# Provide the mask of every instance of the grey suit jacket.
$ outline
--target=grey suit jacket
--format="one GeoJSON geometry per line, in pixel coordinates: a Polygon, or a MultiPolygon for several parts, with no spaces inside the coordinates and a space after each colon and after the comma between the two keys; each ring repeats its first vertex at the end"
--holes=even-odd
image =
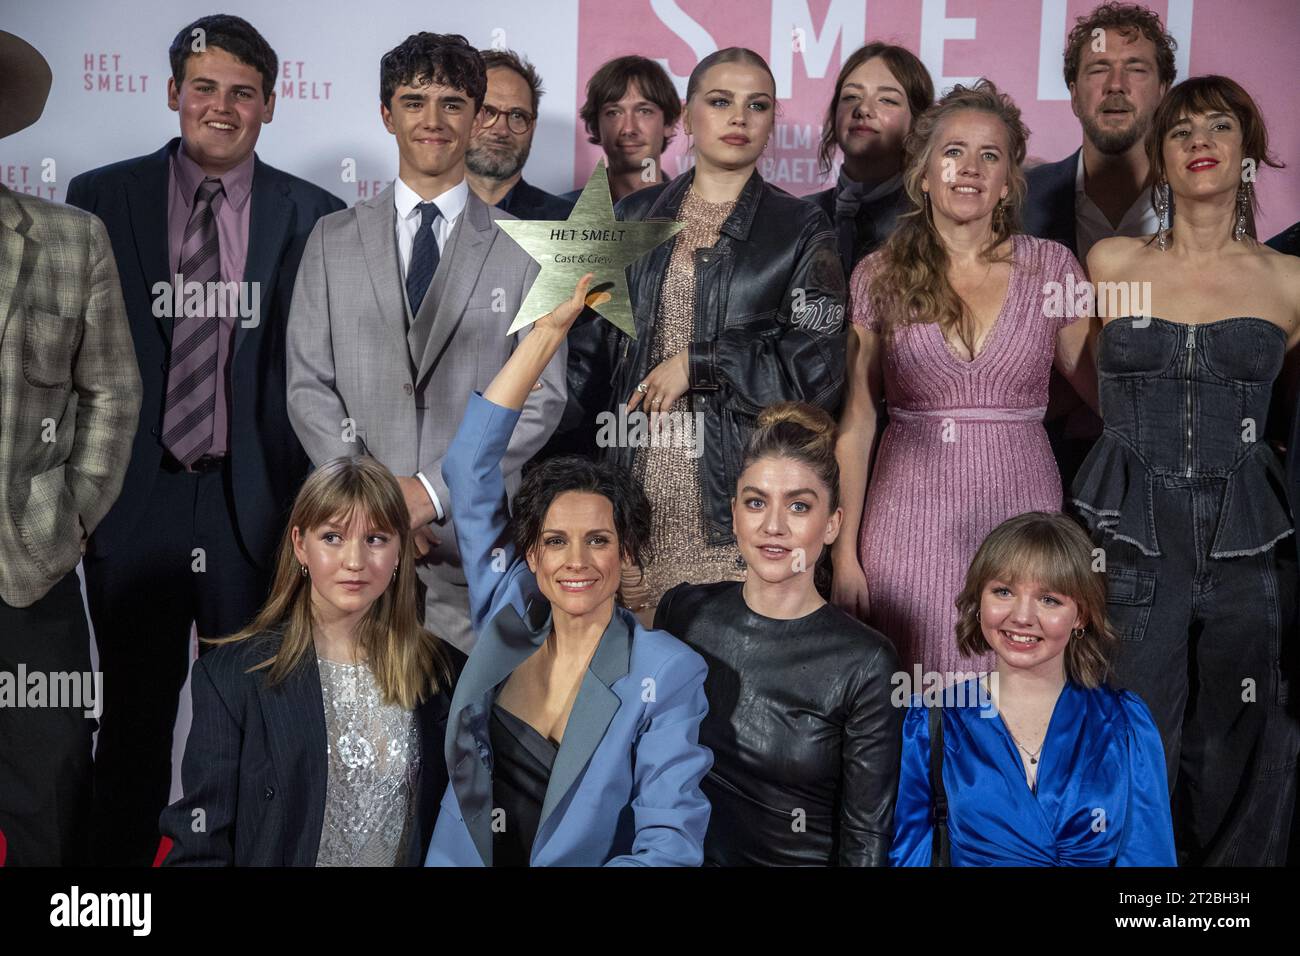
{"type": "Polygon", "coordinates": [[[142,387],[114,257],[103,223],[92,214],[0,187],[0,503],[0,599],[14,607],[30,607],[79,563],[82,537],[93,531],[119,494],[127,466],[141,401],[142,387]]]}
{"type": "MultiPolygon", "coordinates": [[[[400,477],[422,472],[434,488],[445,511],[443,526],[435,530],[441,544],[417,566],[426,588],[425,626],[467,653],[474,643],[466,584],[454,533],[455,505],[442,478],[442,460],[474,390],[484,391],[528,329],[508,338],[507,331],[540,268],[493,220],[514,218],[483,203],[471,190],[419,311],[412,323],[397,252],[395,194],[392,185],[373,199],[319,219],[308,241],[296,281],[287,332],[288,414],[301,443],[316,466],[337,456],[371,454],[400,477]],[[427,340],[417,356],[415,343],[427,340]]],[[[562,348],[547,366],[539,388],[530,395],[502,466],[511,494],[518,486],[520,469],[542,446],[559,420],[565,401],[566,349],[562,348]]]]}

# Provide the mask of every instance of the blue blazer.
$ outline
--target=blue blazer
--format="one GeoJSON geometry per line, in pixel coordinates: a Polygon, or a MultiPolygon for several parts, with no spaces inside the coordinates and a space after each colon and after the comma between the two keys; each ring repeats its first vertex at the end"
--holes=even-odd
{"type": "MultiPolygon", "coordinates": [[[[699,785],[712,764],[712,753],[698,742],[699,727],[708,709],[703,687],[707,667],[701,657],[668,633],[643,628],[632,613],[617,605],[578,692],[550,777],[530,861],[532,866],[699,865],[711,808],[699,785]]],[[[491,866],[492,860],[493,760],[489,728],[492,706],[505,679],[541,646],[551,631],[551,608],[509,536],[504,482],[499,465],[520,413],[493,404],[476,392],[444,460],[443,475],[456,506],[456,530],[469,591],[471,620],[478,639],[454,692],[447,728],[446,755],[450,778],[425,863],[430,866],[491,866]]]]}
{"type": "Polygon", "coordinates": [[[1022,212],[1024,232],[1035,237],[1053,240],[1064,245],[1077,256],[1075,202],[1075,189],[1080,149],[1056,163],[1042,164],[1025,172],[1028,188],[1022,212]]]}

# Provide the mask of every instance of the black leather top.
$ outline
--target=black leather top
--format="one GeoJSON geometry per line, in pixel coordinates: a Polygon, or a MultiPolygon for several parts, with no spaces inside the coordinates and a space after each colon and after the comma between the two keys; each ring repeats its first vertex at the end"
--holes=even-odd
{"type": "Polygon", "coordinates": [[[740,582],[725,582],[703,586],[681,585],[668,592],[659,605],[655,624],[684,641],[704,657],[709,669],[705,687],[710,709],[701,727],[700,740],[714,751],[714,765],[702,786],[713,807],[705,845],[705,865],[887,865],[893,822],[903,708],[891,704],[891,676],[899,670],[894,648],[884,636],[829,604],[801,619],[777,620],[754,613],[744,601],[740,582]]]}

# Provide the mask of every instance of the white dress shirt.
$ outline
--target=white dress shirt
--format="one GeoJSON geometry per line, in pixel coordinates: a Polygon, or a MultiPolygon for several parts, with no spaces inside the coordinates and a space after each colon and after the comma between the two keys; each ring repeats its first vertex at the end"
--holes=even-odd
{"type": "MultiPolygon", "coordinates": [[[[404,287],[415,238],[420,226],[421,216],[418,205],[426,200],[399,178],[395,180],[394,200],[396,209],[396,237],[401,275],[404,287]]],[[[440,256],[468,200],[468,184],[463,178],[458,184],[431,199],[437,204],[440,214],[432,226],[440,256]]],[[[434,505],[437,521],[444,520],[445,512],[433,486],[422,472],[417,472],[416,476],[424,487],[434,505]]]]}
{"type": "Polygon", "coordinates": [[[1159,219],[1151,204],[1149,190],[1143,189],[1133,204],[1124,214],[1118,226],[1112,226],[1106,216],[1085,192],[1085,173],[1082,149],[1079,154],[1075,190],[1076,236],[1077,257],[1081,263],[1086,261],[1087,254],[1093,245],[1101,239],[1115,236],[1138,237],[1154,234],[1159,230],[1159,219]]]}

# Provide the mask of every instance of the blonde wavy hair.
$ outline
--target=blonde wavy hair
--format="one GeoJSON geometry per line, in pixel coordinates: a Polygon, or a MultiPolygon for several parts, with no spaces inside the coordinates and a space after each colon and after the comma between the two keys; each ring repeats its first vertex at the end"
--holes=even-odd
{"type": "Polygon", "coordinates": [[[280,637],[279,647],[264,660],[249,669],[249,673],[269,668],[268,683],[272,687],[289,677],[309,653],[314,653],[311,579],[301,573],[290,532],[296,527],[302,535],[331,522],[347,526],[356,512],[371,529],[398,536],[400,544],[396,579],[385,588],[357,625],[358,643],[385,701],[409,710],[430,696],[452,686],[452,666],[444,643],[420,624],[417,605],[415,556],[408,509],[397,481],[386,467],[367,455],[331,459],[309,475],[298,494],[279,546],[269,598],[253,621],[240,632],[206,642],[215,645],[280,637]]]}
{"type": "Polygon", "coordinates": [[[1029,134],[1013,101],[990,81],[983,78],[970,88],[959,84],[917,118],[904,144],[903,186],[914,207],[899,218],[897,227],[874,262],[867,293],[873,310],[880,316],[887,336],[903,325],[937,322],[946,336],[954,335],[974,355],[973,316],[946,276],[950,258],[929,214],[927,200],[921,184],[937,142],[935,137],[944,121],[960,111],[975,110],[997,116],[1007,131],[1009,167],[1008,193],[993,217],[993,235],[981,253],[992,261],[1008,261],[1008,255],[994,257],[994,251],[1020,229],[1020,213],[1028,186],[1022,169],[1029,134]]]}

